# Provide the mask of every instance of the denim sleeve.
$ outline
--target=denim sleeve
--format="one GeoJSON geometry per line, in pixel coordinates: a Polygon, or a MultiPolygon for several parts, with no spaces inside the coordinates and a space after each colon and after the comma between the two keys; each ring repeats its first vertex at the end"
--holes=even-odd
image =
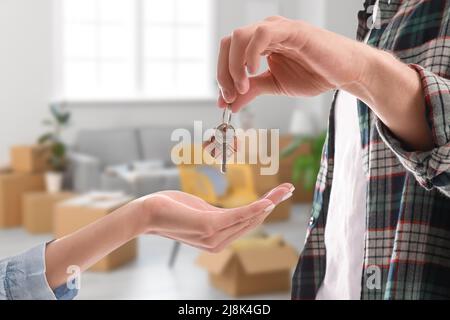
{"type": "Polygon", "coordinates": [[[45,254],[46,244],[42,244],[28,251],[16,256],[10,257],[0,261],[0,300],[69,300],[74,298],[78,292],[76,289],[69,289],[66,284],[52,291],[47,281],[45,273],[45,254]]]}

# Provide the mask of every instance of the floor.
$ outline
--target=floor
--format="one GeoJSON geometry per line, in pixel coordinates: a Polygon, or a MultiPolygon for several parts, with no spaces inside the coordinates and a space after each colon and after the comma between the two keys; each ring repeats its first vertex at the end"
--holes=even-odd
{"type": "MultiPolygon", "coordinates": [[[[146,236],[139,239],[139,255],[135,261],[115,271],[108,273],[97,273],[87,272],[82,275],[81,289],[78,299],[192,299],[196,300],[215,299],[230,299],[230,297],[210,286],[206,272],[195,265],[195,260],[200,251],[183,245],[180,249],[178,259],[173,269],[168,268],[169,254],[174,242],[160,237],[146,236]]],[[[287,242],[300,251],[302,249],[310,212],[310,206],[295,206],[290,220],[285,222],[268,224],[263,228],[270,234],[282,234],[287,242]]],[[[33,246],[51,239],[51,235],[31,236],[22,229],[12,229],[10,230],[0,230],[0,258],[15,254],[33,246]]],[[[289,299],[289,293],[274,294],[245,297],[245,299],[289,299]]]]}

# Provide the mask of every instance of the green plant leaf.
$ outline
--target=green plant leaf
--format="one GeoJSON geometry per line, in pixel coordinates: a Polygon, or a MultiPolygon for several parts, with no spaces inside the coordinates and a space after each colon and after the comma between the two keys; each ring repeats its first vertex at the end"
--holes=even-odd
{"type": "Polygon", "coordinates": [[[64,144],[60,142],[56,142],[52,147],[52,152],[53,156],[61,158],[65,156],[66,148],[64,144]]]}
{"type": "Polygon", "coordinates": [[[316,180],[315,170],[306,170],[303,177],[304,181],[303,182],[305,190],[312,191],[314,188],[316,180]]]}
{"type": "Polygon", "coordinates": [[[312,155],[306,155],[297,158],[294,163],[293,170],[292,181],[295,183],[299,182],[303,177],[306,171],[310,169],[310,163],[314,161],[312,155]]]}
{"type": "Polygon", "coordinates": [[[66,164],[66,160],[67,159],[63,158],[52,156],[50,159],[50,164],[52,168],[52,170],[57,171],[64,171],[66,164]]]}
{"type": "Polygon", "coordinates": [[[62,110],[61,107],[55,104],[52,104],[50,107],[51,112],[53,116],[57,121],[60,125],[65,125],[69,122],[70,118],[70,113],[67,111],[62,110]]]}
{"type": "Polygon", "coordinates": [[[296,137],[287,147],[282,150],[280,154],[280,158],[285,158],[290,156],[302,145],[308,142],[309,140],[309,138],[300,137],[296,137]]]}
{"type": "Polygon", "coordinates": [[[53,133],[46,133],[42,135],[38,138],[38,144],[45,144],[53,140],[54,136],[53,137],[53,133]]]}
{"type": "Polygon", "coordinates": [[[312,145],[313,153],[316,154],[322,154],[323,147],[326,140],[327,135],[326,131],[318,136],[312,141],[312,145]]]}
{"type": "Polygon", "coordinates": [[[48,119],[44,119],[42,122],[43,125],[48,126],[53,126],[54,124],[54,122],[52,120],[48,119]]]}

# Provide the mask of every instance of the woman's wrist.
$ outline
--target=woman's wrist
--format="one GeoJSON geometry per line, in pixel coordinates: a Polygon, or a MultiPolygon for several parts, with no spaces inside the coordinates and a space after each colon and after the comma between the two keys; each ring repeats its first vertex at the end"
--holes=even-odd
{"type": "Polygon", "coordinates": [[[146,232],[147,228],[147,220],[143,212],[140,200],[135,200],[116,210],[110,214],[99,220],[67,236],[50,243],[46,249],[46,274],[49,285],[53,289],[57,288],[66,281],[67,273],[67,268],[72,265],[78,266],[81,272],[89,268],[105,256],[129,241],[146,232]]]}
{"type": "Polygon", "coordinates": [[[118,214],[123,214],[124,219],[123,220],[124,223],[128,224],[129,228],[127,232],[130,238],[130,239],[135,238],[142,234],[150,232],[151,223],[152,219],[151,218],[152,210],[148,210],[145,206],[152,207],[144,204],[150,200],[141,198],[132,201],[125,206],[119,209],[124,212],[118,214]]]}

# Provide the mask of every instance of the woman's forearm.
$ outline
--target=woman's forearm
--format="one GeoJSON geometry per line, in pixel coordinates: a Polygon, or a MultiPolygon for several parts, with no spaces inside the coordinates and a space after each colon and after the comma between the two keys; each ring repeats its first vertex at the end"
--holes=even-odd
{"type": "Polygon", "coordinates": [[[433,142],[430,128],[426,119],[425,103],[421,81],[417,72],[387,52],[371,48],[365,45],[360,45],[363,47],[360,53],[365,55],[368,62],[364,73],[359,81],[345,89],[359,97],[363,101],[370,107],[397,138],[403,142],[405,148],[416,151],[427,151],[433,149],[433,142]]]}
{"type": "Polygon", "coordinates": [[[177,191],[162,191],[133,201],[103,218],[72,234],[48,244],[45,256],[47,281],[52,289],[57,288],[67,282],[68,277],[74,275],[67,273],[69,267],[78,266],[80,273],[89,268],[109,253],[141,234],[154,234],[189,244],[200,249],[215,252],[219,251],[236,239],[257,226],[266,218],[277,205],[291,196],[294,189],[293,184],[286,183],[275,188],[264,197],[250,204],[238,208],[228,209],[214,207],[198,197],[177,191]]]}
{"type": "Polygon", "coordinates": [[[144,224],[140,208],[140,202],[134,201],[92,224],[85,227],[74,233],[50,243],[47,246],[45,258],[46,258],[46,273],[47,281],[53,290],[66,282],[69,275],[67,272],[69,266],[78,266],[81,272],[87,269],[93,265],[98,261],[122,245],[144,232],[144,224]]]}

